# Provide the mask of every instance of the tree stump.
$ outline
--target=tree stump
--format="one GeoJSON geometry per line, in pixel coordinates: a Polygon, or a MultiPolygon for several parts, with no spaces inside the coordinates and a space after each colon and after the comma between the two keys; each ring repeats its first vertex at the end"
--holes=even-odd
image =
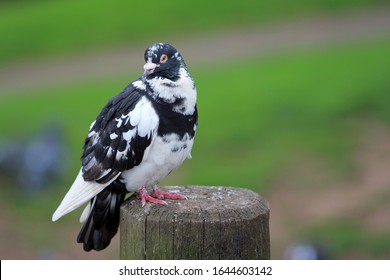
{"type": "Polygon", "coordinates": [[[195,259],[199,260],[210,259],[270,259],[269,212],[268,203],[258,194],[248,189],[227,187],[185,186],[187,187],[162,187],[166,190],[178,192],[187,196],[188,200],[173,201],[167,200],[168,206],[147,203],[143,209],[140,202],[133,196],[122,204],[121,208],[120,237],[120,259],[195,259]]]}

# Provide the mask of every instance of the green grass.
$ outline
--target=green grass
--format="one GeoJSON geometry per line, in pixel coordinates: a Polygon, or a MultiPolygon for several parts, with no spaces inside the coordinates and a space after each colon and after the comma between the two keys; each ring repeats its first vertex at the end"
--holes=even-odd
{"type": "MultiPolygon", "coordinates": [[[[390,84],[388,77],[390,69],[390,40],[374,42],[301,52],[296,52],[265,58],[253,58],[212,67],[193,69],[192,73],[197,84],[199,105],[199,127],[192,160],[187,162],[177,176],[167,180],[168,183],[247,186],[258,190],[266,187],[268,180],[272,179],[290,158],[303,153],[320,157],[331,166],[342,169],[348,165],[348,158],[354,147],[354,128],[349,126],[349,119],[368,115],[390,121],[390,99],[388,95],[390,84]]],[[[29,94],[12,94],[2,97],[3,108],[0,113],[0,126],[5,135],[18,134],[23,137],[31,133],[44,121],[52,120],[64,123],[71,149],[72,177],[78,169],[82,142],[91,123],[109,97],[119,92],[128,82],[126,77],[117,80],[71,85],[43,90],[29,94]],[[21,133],[19,125],[24,125],[21,133]]]]}
{"type": "Polygon", "coordinates": [[[315,153],[337,165],[343,155],[348,154],[354,143],[353,132],[347,126],[349,118],[368,114],[389,120],[390,99],[388,95],[390,84],[387,74],[390,70],[390,60],[389,41],[372,43],[362,43],[361,45],[286,54],[281,56],[264,59],[254,59],[230,65],[219,66],[200,73],[196,77],[198,81],[200,120],[198,137],[194,152],[194,158],[201,157],[193,164],[200,169],[203,163],[207,161],[208,165],[202,172],[205,183],[243,185],[257,187],[261,187],[266,179],[287,159],[294,154],[303,152],[315,153]]]}
{"type": "Polygon", "coordinates": [[[345,252],[351,252],[363,258],[367,258],[369,256],[374,259],[386,259],[389,257],[390,241],[387,231],[381,232],[370,231],[367,227],[362,226],[361,221],[357,221],[354,219],[338,218],[328,221],[322,221],[321,223],[309,226],[302,235],[307,240],[312,240],[326,247],[330,254],[330,258],[339,259],[343,259],[345,252]]]}
{"type": "MultiPolygon", "coordinates": [[[[228,185],[248,187],[263,192],[293,156],[304,154],[319,158],[333,168],[343,171],[348,164],[355,145],[355,126],[351,126],[349,120],[368,117],[390,122],[390,81],[387,76],[390,71],[390,39],[367,42],[358,42],[324,49],[320,48],[273,55],[268,57],[255,57],[233,61],[204,68],[189,68],[197,84],[199,105],[199,129],[193,151],[193,159],[165,180],[163,184],[180,184],[228,185]]],[[[50,216],[74,178],[80,165],[81,146],[90,124],[108,99],[122,89],[129,81],[137,78],[137,73],[110,80],[102,80],[41,89],[32,89],[28,92],[9,92],[1,96],[0,125],[2,133],[0,138],[15,137],[26,139],[45,122],[58,121],[64,124],[70,151],[69,155],[71,167],[66,178],[37,199],[22,196],[15,188],[2,188],[0,197],[5,197],[3,205],[22,226],[39,225],[41,234],[54,229],[49,222],[50,216]]],[[[335,228],[326,225],[322,237],[335,239],[335,252],[340,255],[363,242],[368,233],[355,224],[335,228]]],[[[374,257],[384,256],[388,247],[387,236],[379,233],[372,235],[372,240],[361,248],[374,257]]],[[[38,249],[43,244],[53,244],[55,239],[28,231],[25,235],[26,242],[38,249]]],[[[64,218],[64,224],[77,218],[81,209],[64,218]]],[[[306,234],[315,234],[323,230],[321,225],[306,234]]]]}
{"type": "Polygon", "coordinates": [[[311,1],[307,0],[287,1],[255,1],[251,0],[233,1],[223,3],[202,0],[185,2],[175,0],[165,3],[155,0],[147,1],[119,1],[109,2],[100,0],[64,1],[40,1],[8,1],[0,4],[0,32],[1,36],[0,53],[0,65],[4,66],[16,60],[21,60],[35,56],[56,56],[65,53],[109,47],[120,43],[135,44],[146,41],[150,43],[157,41],[167,41],[180,35],[185,36],[209,33],[238,26],[275,20],[287,20],[304,15],[320,14],[326,12],[333,12],[353,8],[361,8],[386,1],[352,0],[329,1],[325,0],[311,1]]]}

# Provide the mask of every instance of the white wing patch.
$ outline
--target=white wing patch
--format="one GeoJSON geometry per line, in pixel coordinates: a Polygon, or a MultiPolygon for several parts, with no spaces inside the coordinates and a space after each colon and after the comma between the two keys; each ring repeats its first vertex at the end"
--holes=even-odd
{"type": "Polygon", "coordinates": [[[113,140],[117,138],[119,136],[115,133],[111,133],[113,134],[110,134],[110,139],[113,140]]]}
{"type": "Polygon", "coordinates": [[[116,119],[118,128],[121,126],[126,124],[130,121],[131,126],[136,127],[123,133],[123,139],[130,141],[134,137],[136,133],[141,137],[145,137],[146,136],[150,137],[154,130],[157,128],[159,121],[158,117],[151,103],[146,97],[142,97],[137,103],[133,110],[132,110],[126,115],[122,114],[122,116],[116,119]]]}
{"type": "Polygon", "coordinates": [[[136,129],[132,129],[128,131],[123,133],[122,136],[123,134],[123,139],[127,141],[129,141],[134,137],[136,133],[136,129]]]}

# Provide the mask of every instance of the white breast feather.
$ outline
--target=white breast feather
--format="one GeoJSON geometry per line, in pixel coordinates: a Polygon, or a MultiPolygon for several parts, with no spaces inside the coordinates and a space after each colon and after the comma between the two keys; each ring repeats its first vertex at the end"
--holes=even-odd
{"type": "Polygon", "coordinates": [[[181,114],[187,115],[191,115],[195,112],[195,108],[197,96],[196,90],[192,79],[186,69],[182,67],[179,72],[180,78],[175,82],[168,79],[161,79],[161,78],[149,80],[147,81],[153,90],[152,94],[154,94],[163,99],[165,102],[172,103],[178,98],[184,98],[184,111],[180,111],[181,114]]]}
{"type": "Polygon", "coordinates": [[[137,191],[142,187],[149,187],[153,186],[168,175],[171,172],[179,167],[185,159],[189,157],[193,144],[194,139],[190,138],[187,133],[180,142],[178,135],[173,133],[162,137],[159,136],[154,138],[152,143],[145,152],[142,162],[133,168],[122,173],[122,176],[125,180],[127,190],[131,192],[137,191]],[[178,147],[182,147],[177,150],[178,147]]]}

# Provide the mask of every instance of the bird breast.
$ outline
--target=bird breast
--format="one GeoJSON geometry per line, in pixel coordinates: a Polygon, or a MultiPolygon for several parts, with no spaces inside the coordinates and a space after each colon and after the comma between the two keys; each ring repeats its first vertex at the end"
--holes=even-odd
{"type": "Polygon", "coordinates": [[[190,158],[190,154],[194,140],[189,134],[185,134],[181,139],[178,134],[172,133],[170,134],[156,137],[148,148],[142,161],[138,166],[136,166],[129,170],[123,172],[121,176],[126,185],[127,190],[131,192],[137,191],[142,187],[150,187],[155,185],[170,173],[181,165],[186,158],[190,158]]]}

